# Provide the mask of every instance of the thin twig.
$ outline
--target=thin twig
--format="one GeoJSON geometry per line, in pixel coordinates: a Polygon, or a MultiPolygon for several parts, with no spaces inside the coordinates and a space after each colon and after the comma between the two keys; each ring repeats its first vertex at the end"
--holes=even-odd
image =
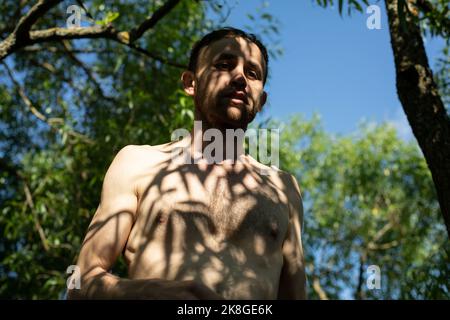
{"type": "Polygon", "coordinates": [[[138,39],[148,30],[152,28],[178,4],[181,0],[168,0],[164,5],[159,8],[153,13],[151,17],[149,17],[142,22],[138,27],[131,30],[130,33],[130,44],[138,39]]]}
{"type": "MultiPolygon", "coordinates": [[[[14,77],[10,69],[6,63],[2,62],[1,63],[5,68],[9,77],[20,96],[25,104],[32,113],[34,115],[40,120],[44,122],[52,128],[55,130],[59,129],[55,127],[55,123],[61,122],[54,119],[61,119],[59,118],[48,118],[39,111],[25,93],[24,89],[18,82],[14,77]]],[[[67,133],[68,135],[73,137],[78,138],[89,144],[94,144],[94,141],[84,135],[73,130],[68,130],[67,133]]]]}
{"type": "Polygon", "coordinates": [[[35,225],[36,230],[37,230],[42,243],[45,251],[49,251],[49,247],[47,237],[46,239],[45,233],[40,223],[37,215],[34,208],[34,203],[33,201],[31,192],[27,184],[23,178],[23,184],[26,201],[26,202],[32,213],[35,225]]]}

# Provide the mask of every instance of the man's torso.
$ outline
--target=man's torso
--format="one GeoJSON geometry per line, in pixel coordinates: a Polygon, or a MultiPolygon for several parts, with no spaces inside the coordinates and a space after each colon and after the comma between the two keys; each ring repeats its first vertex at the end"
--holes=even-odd
{"type": "Polygon", "coordinates": [[[174,143],[155,147],[143,146],[145,155],[139,161],[139,173],[136,177],[136,192],[138,196],[138,211],[124,253],[129,269],[129,277],[133,279],[156,278],[171,280],[196,280],[206,285],[227,299],[275,299],[277,295],[279,278],[283,261],[281,249],[287,231],[289,216],[288,201],[280,171],[269,169],[269,175],[261,174],[262,165],[247,156],[243,162],[232,165],[210,164],[181,164],[171,161],[171,153],[174,143]]]}

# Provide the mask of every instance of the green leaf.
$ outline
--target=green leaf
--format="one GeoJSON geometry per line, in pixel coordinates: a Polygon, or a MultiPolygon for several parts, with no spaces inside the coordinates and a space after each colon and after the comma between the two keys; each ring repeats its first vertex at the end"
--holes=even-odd
{"type": "Polygon", "coordinates": [[[113,70],[113,73],[116,74],[121,66],[122,66],[124,58],[122,55],[120,56],[119,56],[116,62],[115,66],[113,70]]]}
{"type": "Polygon", "coordinates": [[[350,3],[353,4],[354,8],[360,12],[363,12],[362,6],[360,5],[358,1],[354,0],[350,0],[350,3]]]}
{"type": "Polygon", "coordinates": [[[101,20],[97,20],[94,22],[98,25],[106,25],[111,23],[115,20],[120,16],[120,13],[118,12],[107,12],[105,18],[101,20]]]}
{"type": "Polygon", "coordinates": [[[119,12],[107,12],[106,18],[104,20],[106,24],[108,24],[112,22],[118,18],[120,14],[119,12]]]}

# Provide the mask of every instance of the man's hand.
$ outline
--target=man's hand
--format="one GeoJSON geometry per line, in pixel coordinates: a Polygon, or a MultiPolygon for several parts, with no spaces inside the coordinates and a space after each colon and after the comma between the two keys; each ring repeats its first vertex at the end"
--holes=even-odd
{"type": "Polygon", "coordinates": [[[224,298],[219,295],[206,286],[202,284],[195,281],[160,281],[157,286],[158,287],[153,295],[153,296],[157,295],[156,299],[166,300],[165,299],[171,300],[173,299],[188,300],[224,300],[224,298]]]}

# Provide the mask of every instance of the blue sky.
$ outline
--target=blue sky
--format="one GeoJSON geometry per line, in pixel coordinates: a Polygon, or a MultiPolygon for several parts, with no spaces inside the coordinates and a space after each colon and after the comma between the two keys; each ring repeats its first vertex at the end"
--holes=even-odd
{"type": "MultiPolygon", "coordinates": [[[[261,118],[270,117],[286,119],[293,113],[302,113],[309,118],[315,112],[320,114],[327,131],[339,134],[347,134],[357,129],[358,124],[364,119],[377,122],[390,121],[397,127],[401,136],[406,139],[410,138],[410,130],[396,93],[395,82],[395,69],[386,15],[383,1],[378,2],[381,12],[381,30],[370,30],[365,26],[369,14],[354,12],[351,17],[339,15],[337,8],[321,8],[311,0],[278,0],[269,2],[268,11],[280,21],[280,39],[285,55],[270,62],[271,79],[266,87],[269,94],[269,104],[261,118]]],[[[254,13],[256,7],[260,6],[261,0],[239,0],[236,4],[225,24],[240,28],[250,23],[246,13],[254,13]]],[[[443,45],[442,39],[426,39],[426,47],[431,68],[443,45]]]]}

